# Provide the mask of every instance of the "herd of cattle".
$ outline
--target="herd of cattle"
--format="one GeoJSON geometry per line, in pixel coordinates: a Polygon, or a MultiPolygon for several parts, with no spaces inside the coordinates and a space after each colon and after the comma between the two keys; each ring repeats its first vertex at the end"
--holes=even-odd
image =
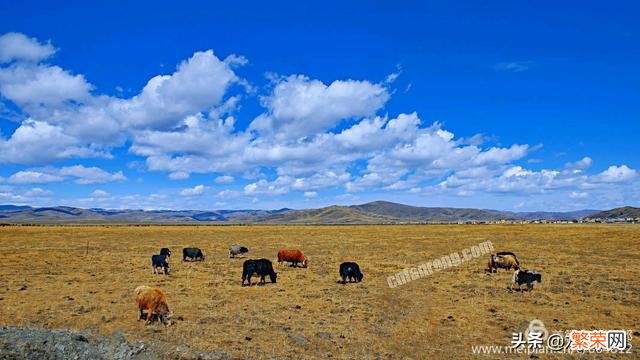
{"type": "MultiPolygon", "coordinates": [[[[134,294],[140,313],[139,320],[146,320],[147,324],[158,318],[163,324],[170,324],[171,313],[168,306],[165,293],[160,289],[142,285],[135,289],[134,294]]],[[[243,262],[242,285],[252,286],[251,278],[254,274],[260,277],[259,286],[266,283],[265,277],[269,276],[271,282],[276,283],[277,275],[270,260],[262,258],[260,259],[249,259],[243,262]]],[[[293,267],[308,268],[308,259],[301,250],[294,249],[282,249],[277,252],[278,263],[288,262],[293,267]]],[[[152,273],[169,275],[170,271],[169,260],[171,256],[170,248],[162,248],[159,254],[151,256],[152,273]]],[[[345,262],[340,265],[339,272],[343,284],[350,282],[361,282],[364,276],[361,271],[358,264],[354,262],[345,262]]],[[[204,261],[205,257],[201,249],[190,247],[183,249],[182,261],[204,261]]],[[[229,257],[232,258],[249,252],[249,248],[239,245],[231,245],[229,249],[229,257]]]]}
{"type": "MultiPolygon", "coordinates": [[[[147,324],[156,319],[166,325],[170,324],[171,313],[168,306],[165,293],[160,289],[143,285],[136,288],[134,292],[140,313],[139,320],[146,320],[147,324]]],[[[543,277],[539,273],[521,268],[517,256],[511,252],[498,252],[490,256],[486,271],[493,274],[499,269],[513,270],[511,289],[517,284],[519,291],[522,285],[526,284],[529,291],[533,289],[534,282],[541,282],[543,277]]],[[[254,274],[260,277],[259,286],[266,283],[265,277],[269,276],[271,282],[276,283],[277,275],[270,260],[262,258],[244,260],[241,286],[252,286],[251,278],[254,274]]],[[[288,262],[293,267],[308,268],[308,260],[302,251],[295,249],[291,250],[283,249],[277,252],[278,263],[288,262]]],[[[361,282],[364,276],[356,262],[343,262],[338,269],[343,284],[350,282],[361,282]]],[[[159,254],[151,256],[152,274],[162,273],[166,275],[170,274],[169,259],[172,252],[167,248],[162,248],[159,254]]],[[[182,261],[204,261],[204,255],[200,248],[189,247],[183,249],[182,261]]],[[[229,257],[232,258],[249,252],[249,248],[239,245],[232,245],[229,249],[229,257]]]]}

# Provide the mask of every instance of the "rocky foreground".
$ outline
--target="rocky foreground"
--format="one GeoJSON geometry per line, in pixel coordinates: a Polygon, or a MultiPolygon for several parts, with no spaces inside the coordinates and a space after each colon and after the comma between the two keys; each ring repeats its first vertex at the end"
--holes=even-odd
{"type": "Polygon", "coordinates": [[[0,327],[0,359],[58,359],[62,360],[75,359],[143,360],[162,359],[232,359],[230,355],[223,351],[211,352],[201,352],[193,351],[185,346],[171,347],[165,344],[155,343],[149,344],[139,341],[129,343],[121,333],[117,333],[110,336],[102,336],[89,333],[66,330],[51,330],[39,328],[9,327],[0,327]]]}

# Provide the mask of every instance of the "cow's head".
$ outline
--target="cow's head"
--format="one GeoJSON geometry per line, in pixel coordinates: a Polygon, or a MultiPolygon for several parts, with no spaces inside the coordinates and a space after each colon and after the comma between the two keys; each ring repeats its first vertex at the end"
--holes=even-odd
{"type": "Polygon", "coordinates": [[[537,280],[540,284],[542,280],[542,275],[538,273],[535,273],[534,278],[536,282],[537,280]]]}
{"type": "Polygon", "coordinates": [[[277,277],[277,273],[273,272],[269,275],[272,283],[276,283],[277,277]]]}
{"type": "Polygon", "coordinates": [[[302,262],[302,266],[303,268],[307,268],[308,266],[308,259],[306,256],[302,262]]]}
{"type": "Polygon", "coordinates": [[[171,319],[173,315],[173,313],[168,313],[166,314],[160,314],[159,317],[163,325],[169,326],[172,324],[171,319]]]}
{"type": "Polygon", "coordinates": [[[357,281],[360,282],[362,281],[364,276],[362,272],[359,272],[357,275],[357,281]]]}

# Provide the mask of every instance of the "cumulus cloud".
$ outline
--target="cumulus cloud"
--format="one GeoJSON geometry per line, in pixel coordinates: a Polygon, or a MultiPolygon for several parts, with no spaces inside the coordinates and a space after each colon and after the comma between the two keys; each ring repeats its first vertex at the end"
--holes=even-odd
{"type": "Polygon", "coordinates": [[[241,58],[234,56],[229,60],[223,61],[216,57],[212,50],[194,53],[192,57],[181,63],[172,75],[159,75],[149,80],[141,93],[130,99],[120,100],[114,100],[110,105],[110,109],[127,125],[136,127],[158,129],[169,129],[177,125],[184,117],[206,110],[220,104],[225,93],[229,86],[240,81],[232,69],[231,65],[242,63],[241,58]]]}
{"type": "Polygon", "coordinates": [[[200,184],[202,185],[197,185],[192,188],[186,188],[180,191],[180,195],[188,197],[197,196],[203,195],[206,189],[205,185],[200,184]]]}
{"type": "Polygon", "coordinates": [[[218,184],[230,184],[234,182],[235,180],[234,176],[224,175],[223,176],[219,176],[214,179],[214,182],[218,184]]]}
{"type": "Polygon", "coordinates": [[[596,181],[608,183],[614,183],[627,182],[635,178],[637,174],[637,170],[631,169],[625,165],[620,166],[611,166],[606,170],[597,175],[595,179],[596,181]]]}
{"type": "MultiPolygon", "coordinates": [[[[41,163],[76,157],[85,158],[110,156],[109,149],[123,144],[128,138],[141,141],[140,148],[148,149],[147,139],[153,140],[162,137],[161,133],[183,126],[189,116],[196,116],[210,111],[216,115],[227,112],[237,104],[237,97],[224,98],[230,86],[237,83],[246,86],[246,82],[235,74],[233,68],[246,63],[246,59],[232,54],[222,61],[210,50],[195,53],[180,64],[172,74],[155,76],[149,80],[140,93],[130,98],[123,98],[92,94],[93,87],[82,75],[78,75],[54,65],[40,63],[47,55],[29,56],[17,54],[10,45],[18,41],[23,43],[27,40],[44,49],[52,48],[50,44],[42,44],[21,34],[6,34],[2,38],[8,45],[0,43],[0,54],[15,61],[0,67],[0,95],[20,108],[27,118],[9,138],[0,137],[0,161],[26,164],[41,163]],[[43,148],[55,148],[55,151],[41,151],[43,148]]],[[[204,137],[194,129],[189,135],[204,137]]]]}
{"type": "Polygon", "coordinates": [[[0,63],[7,63],[15,60],[33,62],[37,62],[47,58],[54,54],[56,50],[50,43],[40,43],[37,39],[28,37],[22,33],[10,32],[0,36],[0,63]]]}
{"type": "Polygon", "coordinates": [[[569,162],[565,164],[565,168],[567,169],[574,170],[578,170],[580,171],[588,169],[591,165],[593,160],[589,157],[585,157],[575,162],[569,162]]]}
{"type": "Polygon", "coordinates": [[[14,184],[29,184],[44,183],[59,182],[64,180],[64,177],[58,175],[45,173],[37,171],[26,170],[15,173],[9,177],[8,182],[14,184]]]}
{"type": "Polygon", "coordinates": [[[89,93],[93,86],[86,81],[82,75],[74,75],[57,66],[26,64],[21,63],[0,69],[0,94],[22,107],[35,111],[35,106],[42,105],[58,105],[66,101],[83,102],[89,100],[89,93]]]}
{"type": "Polygon", "coordinates": [[[106,191],[98,189],[96,189],[91,193],[91,197],[94,198],[105,198],[109,196],[109,195],[106,191]]]}
{"type": "Polygon", "coordinates": [[[327,85],[318,80],[312,80],[302,75],[293,75],[278,80],[272,93],[262,98],[262,104],[268,109],[268,113],[261,115],[253,121],[250,128],[265,134],[277,134],[281,137],[294,138],[312,135],[333,128],[340,120],[365,117],[373,114],[381,108],[389,98],[389,92],[383,86],[366,81],[348,80],[337,80],[327,85]]]}
{"type": "Polygon", "coordinates": [[[127,180],[122,171],[111,173],[97,167],[86,167],[82,165],[76,165],[59,168],[52,168],[32,169],[20,171],[15,173],[9,177],[8,182],[15,184],[34,184],[41,183],[60,182],[69,179],[73,180],[75,183],[84,185],[120,181],[127,180]]]}
{"type": "Polygon", "coordinates": [[[32,188],[24,193],[25,198],[26,197],[35,198],[45,197],[49,197],[54,194],[53,193],[52,191],[36,187],[37,188],[32,188]]]}
{"type": "Polygon", "coordinates": [[[64,167],[57,171],[60,175],[77,178],[73,181],[79,184],[94,184],[112,182],[127,180],[122,171],[119,171],[114,173],[110,173],[97,167],[86,167],[82,165],[74,165],[76,166],[64,167]]]}
{"type": "Polygon", "coordinates": [[[314,191],[308,191],[303,193],[304,197],[309,199],[316,198],[318,195],[318,193],[314,191]]]}

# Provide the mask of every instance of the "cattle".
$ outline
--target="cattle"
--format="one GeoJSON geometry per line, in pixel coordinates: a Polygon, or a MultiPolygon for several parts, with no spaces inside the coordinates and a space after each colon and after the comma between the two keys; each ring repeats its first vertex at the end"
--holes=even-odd
{"type": "Polygon", "coordinates": [[[513,285],[517,285],[519,290],[523,284],[527,284],[527,290],[531,291],[533,289],[535,280],[540,284],[542,280],[542,275],[534,271],[527,270],[523,270],[518,268],[514,272],[513,274],[511,288],[513,285]]]}
{"type": "Polygon", "coordinates": [[[347,279],[349,279],[349,282],[355,281],[357,282],[361,282],[364,276],[360,270],[359,265],[354,262],[344,262],[340,265],[339,272],[342,279],[342,283],[345,284],[347,279]]]}
{"type": "Polygon", "coordinates": [[[149,324],[154,319],[154,315],[165,325],[170,325],[172,314],[169,309],[165,293],[160,289],[143,285],[137,287],[134,291],[135,299],[140,312],[138,320],[146,319],[145,324],[149,324]]]}
{"type": "Polygon", "coordinates": [[[248,253],[249,249],[243,246],[238,245],[234,244],[229,247],[229,257],[232,258],[233,258],[237,255],[248,253]]]}
{"type": "Polygon", "coordinates": [[[248,286],[251,286],[251,278],[253,274],[257,274],[260,278],[259,285],[265,285],[265,276],[269,276],[272,283],[276,283],[277,275],[274,271],[270,260],[262,258],[263,259],[253,260],[254,259],[247,260],[243,263],[242,286],[245,286],[245,279],[248,283],[248,286]]]}
{"type": "Polygon", "coordinates": [[[170,249],[168,248],[161,248],[160,253],[160,255],[165,255],[170,257],[171,253],[170,249]]]}
{"type": "Polygon", "coordinates": [[[516,255],[511,252],[499,252],[490,256],[487,267],[485,271],[491,273],[497,272],[498,269],[501,268],[509,270],[514,270],[520,267],[520,265],[516,255]]]}
{"type": "Polygon", "coordinates": [[[184,248],[183,251],[183,261],[187,261],[187,257],[191,261],[204,261],[204,256],[202,252],[199,248],[195,248],[192,247],[188,248],[184,248]]]}
{"type": "Polygon", "coordinates": [[[302,251],[296,249],[294,250],[280,249],[277,255],[279,264],[284,261],[290,262],[292,267],[297,267],[299,262],[303,268],[307,268],[308,264],[308,259],[302,251]]]}
{"type": "Polygon", "coordinates": [[[169,266],[169,256],[167,255],[152,255],[151,259],[152,267],[152,273],[154,274],[158,274],[158,268],[162,268],[165,275],[168,275],[170,271],[169,266]]]}

